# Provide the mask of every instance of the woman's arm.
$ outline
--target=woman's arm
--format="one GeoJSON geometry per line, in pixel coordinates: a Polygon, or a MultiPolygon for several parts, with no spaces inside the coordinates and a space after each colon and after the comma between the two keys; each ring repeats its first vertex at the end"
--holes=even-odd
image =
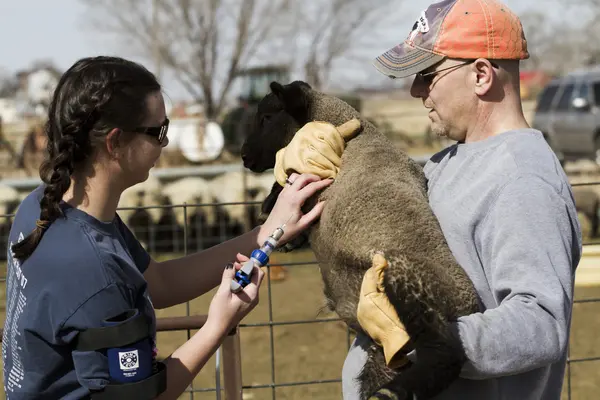
{"type": "Polygon", "coordinates": [[[202,328],[165,360],[167,375],[167,380],[166,391],[161,394],[157,399],[177,399],[185,390],[220,346],[226,335],[212,326],[205,324],[202,328]]]}
{"type": "Polygon", "coordinates": [[[163,262],[152,261],[143,275],[148,283],[150,294],[155,308],[160,309],[179,304],[196,298],[216,287],[219,283],[222,271],[225,265],[236,260],[236,254],[249,254],[263,243],[270,234],[281,225],[286,224],[284,236],[280,240],[281,245],[292,239],[312,224],[321,214],[324,204],[320,203],[304,215],[300,209],[307,199],[333,182],[329,179],[321,180],[318,176],[306,174],[302,175],[292,174],[289,179],[295,184],[286,186],[281,192],[277,201],[266,222],[262,225],[245,234],[213,247],[188,256],[163,262]]]}
{"type": "Polygon", "coordinates": [[[221,284],[211,303],[206,324],[193,336],[165,360],[167,375],[167,389],[157,399],[163,400],[170,399],[177,399],[185,390],[218,348],[230,330],[238,324],[258,303],[259,288],[265,274],[258,267],[252,275],[251,283],[238,294],[230,293],[230,282],[233,278],[235,269],[231,268],[225,270],[222,274],[221,284]]]}
{"type": "Polygon", "coordinates": [[[161,262],[151,261],[144,275],[149,287],[150,294],[154,307],[158,309],[165,308],[191,300],[211,290],[218,285],[225,265],[236,260],[236,253],[249,254],[257,247],[260,226],[249,232],[203,251],[179,258],[161,262]]]}

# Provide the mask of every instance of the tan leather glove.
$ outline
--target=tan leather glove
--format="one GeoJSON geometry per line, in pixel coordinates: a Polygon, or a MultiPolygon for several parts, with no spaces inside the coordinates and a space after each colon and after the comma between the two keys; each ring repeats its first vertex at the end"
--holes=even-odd
{"type": "Polygon", "coordinates": [[[276,180],[281,186],[285,185],[286,178],[293,172],[301,174],[306,173],[314,174],[322,178],[336,178],[341,164],[341,157],[346,145],[346,140],[350,139],[357,133],[361,126],[360,120],[352,119],[338,127],[326,122],[315,121],[305,124],[295,135],[288,145],[277,152],[274,173],[276,180]]]}
{"type": "Polygon", "coordinates": [[[405,354],[400,352],[410,339],[394,308],[387,298],[383,286],[384,270],[389,266],[387,261],[382,254],[374,254],[372,266],[365,274],[363,278],[357,312],[358,321],[367,334],[379,345],[383,347],[386,364],[391,368],[398,368],[409,362],[405,354]]]}

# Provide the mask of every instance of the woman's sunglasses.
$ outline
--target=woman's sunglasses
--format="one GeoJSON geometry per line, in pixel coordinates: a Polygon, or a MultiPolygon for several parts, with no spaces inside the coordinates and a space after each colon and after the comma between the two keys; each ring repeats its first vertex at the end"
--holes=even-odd
{"type": "Polygon", "coordinates": [[[151,136],[157,138],[159,144],[162,144],[167,136],[168,129],[170,120],[166,117],[165,120],[160,126],[156,127],[139,127],[132,130],[132,132],[139,133],[143,133],[151,136]]]}

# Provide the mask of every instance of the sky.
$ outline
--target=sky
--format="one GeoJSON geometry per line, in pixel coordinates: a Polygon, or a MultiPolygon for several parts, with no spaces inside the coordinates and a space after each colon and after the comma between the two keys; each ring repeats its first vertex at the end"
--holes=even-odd
{"type": "MultiPolygon", "coordinates": [[[[127,57],[137,61],[146,62],[127,51],[123,45],[87,27],[86,7],[78,0],[0,0],[0,39],[1,46],[0,55],[0,72],[11,74],[18,70],[28,68],[34,60],[47,59],[52,60],[59,68],[64,70],[81,57],[100,54],[112,54],[127,57]]],[[[399,37],[403,38],[422,9],[426,8],[430,1],[416,0],[408,0],[399,19],[399,37]]],[[[531,8],[536,4],[542,4],[542,0],[504,0],[505,4],[517,14],[531,8]]],[[[558,8],[550,6],[553,0],[545,0],[546,10],[556,17],[561,15],[558,8]]],[[[178,95],[182,90],[172,82],[163,82],[166,87],[173,86],[172,88],[178,95]]]]}

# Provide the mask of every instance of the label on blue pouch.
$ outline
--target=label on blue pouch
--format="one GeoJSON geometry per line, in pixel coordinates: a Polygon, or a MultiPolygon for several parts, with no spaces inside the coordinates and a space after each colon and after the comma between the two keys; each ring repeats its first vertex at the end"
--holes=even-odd
{"type": "Polygon", "coordinates": [[[123,371],[123,375],[127,377],[135,377],[136,374],[139,367],[139,357],[138,350],[131,350],[133,351],[119,352],[118,355],[120,365],[120,369],[123,371]]]}

